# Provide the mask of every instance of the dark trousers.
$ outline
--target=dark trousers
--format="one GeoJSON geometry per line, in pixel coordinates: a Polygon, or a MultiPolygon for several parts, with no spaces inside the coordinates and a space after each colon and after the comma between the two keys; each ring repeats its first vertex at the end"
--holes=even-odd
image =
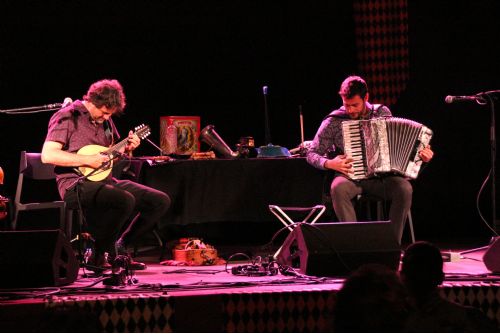
{"type": "Polygon", "coordinates": [[[66,192],[64,200],[70,208],[78,208],[78,200],[83,210],[88,224],[89,232],[94,236],[96,253],[109,252],[114,256],[114,244],[120,237],[125,245],[130,244],[145,232],[152,230],[159,219],[163,216],[170,206],[171,201],[168,195],[155,189],[127,180],[114,180],[103,182],[84,181],[75,188],[66,192]]]}
{"type": "Polygon", "coordinates": [[[394,226],[395,234],[401,243],[405,221],[411,206],[412,198],[412,186],[409,181],[400,176],[385,176],[385,177],[354,181],[342,176],[336,176],[332,182],[330,192],[332,197],[333,207],[336,215],[339,221],[349,222],[353,222],[357,221],[353,200],[358,195],[362,195],[372,197],[390,202],[389,219],[394,226]]]}

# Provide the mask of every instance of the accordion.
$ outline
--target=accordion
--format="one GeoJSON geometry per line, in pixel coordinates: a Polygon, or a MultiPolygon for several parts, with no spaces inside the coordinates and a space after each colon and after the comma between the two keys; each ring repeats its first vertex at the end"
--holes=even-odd
{"type": "Polygon", "coordinates": [[[403,118],[388,117],[366,120],[350,120],[342,122],[342,129],[344,144],[344,153],[353,159],[353,173],[347,175],[354,180],[364,179],[384,173],[396,173],[412,179],[417,178],[422,162],[418,152],[429,144],[433,134],[432,130],[417,122],[403,118]]]}

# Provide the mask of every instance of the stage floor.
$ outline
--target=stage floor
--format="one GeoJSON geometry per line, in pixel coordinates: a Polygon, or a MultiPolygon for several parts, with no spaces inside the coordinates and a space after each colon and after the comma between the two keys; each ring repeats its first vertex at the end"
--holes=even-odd
{"type": "MultiPolygon", "coordinates": [[[[245,265],[250,263],[242,261],[240,257],[226,265],[200,266],[173,266],[161,265],[158,256],[154,251],[148,254],[139,255],[136,259],[147,264],[147,269],[142,271],[135,271],[133,276],[138,282],[122,289],[126,290],[149,285],[163,288],[166,293],[174,296],[181,295],[216,294],[222,291],[229,292],[254,291],[258,292],[275,291],[285,291],[291,289],[298,289],[317,288],[338,290],[342,285],[344,277],[299,279],[295,277],[285,276],[281,274],[258,276],[237,275],[231,274],[231,268],[245,265]]],[[[485,250],[474,251],[460,256],[459,253],[466,250],[453,248],[448,250],[455,254],[453,260],[444,262],[444,270],[446,274],[445,284],[451,284],[455,282],[500,281],[500,276],[492,275],[485,266],[482,258],[485,250]]],[[[84,269],[80,269],[79,276],[76,282],[63,288],[68,289],[79,289],[96,282],[99,278],[84,278],[84,269]]],[[[103,283],[97,283],[94,287],[103,287],[103,283]]],[[[92,274],[92,272],[86,271],[86,273],[92,274]]]]}
{"type": "MultiPolygon", "coordinates": [[[[84,269],[80,269],[78,279],[70,285],[55,288],[7,290],[2,290],[0,302],[0,323],[3,331],[28,332],[43,329],[54,331],[62,326],[72,332],[84,313],[97,321],[104,331],[122,331],[213,332],[276,331],[317,332],[329,331],[331,307],[336,293],[342,286],[343,278],[299,278],[280,274],[272,276],[239,276],[231,273],[231,267],[242,266],[247,263],[231,263],[227,265],[203,266],[167,266],[159,264],[159,251],[149,251],[138,255],[137,259],[148,264],[145,271],[137,271],[127,278],[135,283],[122,286],[103,285],[103,277],[86,277],[84,269]],[[79,309],[79,320],[56,326],[55,310],[66,309],[79,309]]],[[[454,262],[445,262],[446,281],[442,289],[444,297],[460,303],[479,307],[491,318],[500,323],[500,277],[489,273],[482,260],[484,249],[453,258],[454,262]]],[[[452,248],[453,253],[464,249],[452,248]]],[[[3,275],[10,275],[4,269],[3,275]]]]}

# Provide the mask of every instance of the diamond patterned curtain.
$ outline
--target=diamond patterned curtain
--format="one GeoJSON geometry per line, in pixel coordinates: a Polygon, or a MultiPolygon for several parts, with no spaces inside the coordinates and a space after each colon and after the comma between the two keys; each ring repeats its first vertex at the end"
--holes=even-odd
{"type": "Polygon", "coordinates": [[[365,78],[369,86],[371,101],[388,105],[392,105],[396,103],[400,95],[405,89],[409,77],[408,24],[407,0],[355,0],[353,4],[358,65],[361,76],[365,78]]]}

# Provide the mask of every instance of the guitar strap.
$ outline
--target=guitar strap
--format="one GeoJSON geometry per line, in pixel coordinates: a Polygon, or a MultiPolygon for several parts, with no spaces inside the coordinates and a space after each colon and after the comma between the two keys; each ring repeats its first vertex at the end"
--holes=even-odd
{"type": "Polygon", "coordinates": [[[111,144],[112,146],[114,143],[114,141],[112,128],[110,123],[107,119],[103,124],[105,134],[107,139],[111,144]]]}
{"type": "Polygon", "coordinates": [[[111,145],[114,145],[116,140],[116,142],[121,139],[121,137],[114,123],[112,118],[109,118],[108,120],[104,122],[104,128],[107,139],[111,141],[111,145]]]}

